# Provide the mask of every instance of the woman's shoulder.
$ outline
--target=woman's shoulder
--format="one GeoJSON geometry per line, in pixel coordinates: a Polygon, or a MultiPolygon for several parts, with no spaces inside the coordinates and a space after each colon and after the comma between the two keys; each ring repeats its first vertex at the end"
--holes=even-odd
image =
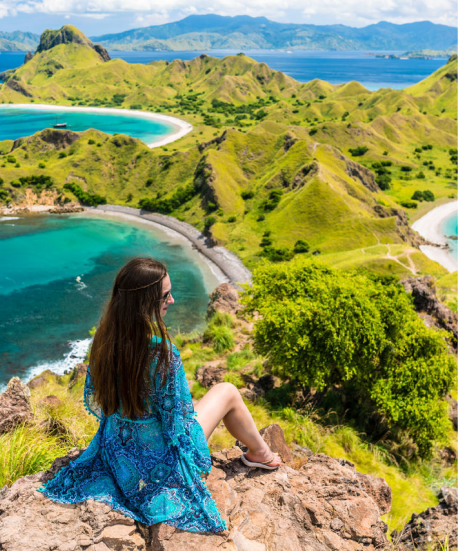
{"type": "MultiPolygon", "coordinates": [[[[167,344],[169,348],[171,348],[174,354],[179,356],[179,351],[175,344],[170,341],[167,338],[166,340],[167,344]]],[[[158,336],[154,335],[153,334],[152,341],[154,343],[158,343],[162,342],[162,338],[158,336]]]]}

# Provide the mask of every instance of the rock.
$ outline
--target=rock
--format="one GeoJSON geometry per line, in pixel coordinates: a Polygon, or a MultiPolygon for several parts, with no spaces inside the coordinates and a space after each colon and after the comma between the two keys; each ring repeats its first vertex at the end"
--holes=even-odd
{"type": "Polygon", "coordinates": [[[449,395],[448,394],[445,398],[449,405],[448,415],[450,420],[451,420],[456,431],[458,428],[458,404],[456,400],[449,395]]]}
{"type": "Polygon", "coordinates": [[[283,462],[287,463],[292,460],[292,455],[290,450],[286,443],[283,432],[281,428],[278,424],[272,424],[260,430],[260,433],[265,441],[273,452],[278,454],[281,458],[283,462]]]}
{"type": "Polygon", "coordinates": [[[70,376],[69,383],[69,388],[71,388],[81,379],[86,377],[88,365],[84,363],[78,363],[73,369],[70,376]]]}
{"type": "Polygon", "coordinates": [[[27,143],[32,144],[37,147],[41,146],[42,147],[47,144],[58,150],[63,149],[71,145],[81,137],[78,133],[69,130],[45,129],[36,135],[16,139],[13,144],[11,152],[27,143]]]}
{"type": "Polygon", "coordinates": [[[85,210],[84,207],[78,206],[66,206],[62,207],[56,207],[49,210],[48,212],[52,214],[64,214],[81,212],[85,210]]]}
{"type": "Polygon", "coordinates": [[[227,139],[227,131],[225,130],[221,135],[207,142],[203,142],[198,145],[199,154],[200,153],[202,153],[205,149],[211,145],[216,145],[218,146],[227,139]]]}
{"type": "Polygon", "coordinates": [[[447,549],[457,549],[458,545],[458,492],[456,488],[445,488],[440,490],[444,498],[436,507],[429,508],[419,514],[413,514],[409,522],[400,533],[395,531],[391,534],[393,541],[405,546],[404,549],[419,551],[426,551],[431,549],[431,545],[434,544],[436,549],[441,549],[446,547],[441,547],[448,539],[448,545],[447,549]]]}
{"type": "Polygon", "coordinates": [[[39,401],[38,405],[46,407],[53,408],[60,405],[61,401],[57,396],[53,395],[49,395],[39,401]]]}
{"type": "Polygon", "coordinates": [[[372,497],[377,504],[381,515],[383,515],[389,512],[391,508],[392,498],[392,491],[390,487],[383,478],[373,476],[357,472],[357,477],[360,483],[364,488],[368,495],[372,497]]]}
{"type": "Polygon", "coordinates": [[[443,304],[437,299],[433,276],[426,275],[418,278],[411,277],[404,279],[401,283],[407,292],[412,294],[416,311],[420,313],[425,313],[432,317],[436,326],[445,329],[453,334],[453,345],[456,350],[457,345],[458,329],[458,315],[443,304]]]}
{"type": "Polygon", "coordinates": [[[209,364],[201,367],[197,369],[196,374],[196,378],[199,383],[206,388],[210,388],[223,380],[226,370],[222,367],[216,366],[218,365],[209,364]]]}
{"type": "Polygon", "coordinates": [[[32,412],[30,402],[30,389],[17,377],[13,377],[9,381],[5,392],[0,395],[0,434],[12,430],[21,423],[26,422],[32,419],[32,412]]]}
{"type": "Polygon", "coordinates": [[[107,62],[111,60],[111,58],[107,50],[102,46],[98,44],[94,44],[96,45],[92,45],[93,48],[99,55],[104,62],[107,62]]]}
{"type": "Polygon", "coordinates": [[[51,380],[56,380],[57,376],[55,373],[48,369],[47,369],[39,375],[32,379],[27,383],[27,385],[29,389],[33,389],[38,388],[38,387],[48,383],[51,380]]]}
{"type": "Polygon", "coordinates": [[[373,192],[378,192],[380,189],[376,182],[374,173],[369,169],[352,160],[347,159],[345,168],[347,175],[354,179],[359,181],[368,189],[373,192]]]}
{"type": "Polygon", "coordinates": [[[34,54],[30,51],[26,53],[24,60],[24,64],[25,64],[33,58],[34,54]]]}
{"type": "Polygon", "coordinates": [[[13,78],[10,78],[5,84],[6,86],[19,93],[25,96],[26,97],[32,97],[32,94],[27,90],[23,84],[13,78]]]}
{"type": "Polygon", "coordinates": [[[209,318],[217,311],[232,314],[236,314],[241,308],[239,301],[239,293],[233,286],[228,283],[221,283],[211,294],[209,304],[207,308],[207,318],[209,318]]]}
{"type": "MultiPolygon", "coordinates": [[[[44,482],[51,479],[61,468],[77,458],[84,450],[73,448],[66,457],[56,459],[48,471],[27,476],[18,480],[0,496],[0,550],[5,551],[83,550],[102,551],[112,550],[163,551],[193,550],[202,551],[224,550],[229,551],[371,551],[389,547],[385,534],[386,525],[380,520],[379,504],[365,487],[381,487],[383,483],[361,480],[360,475],[350,463],[336,460],[322,454],[312,455],[306,464],[297,470],[285,465],[276,471],[263,471],[246,467],[239,459],[242,451],[237,447],[212,454],[213,468],[205,482],[229,528],[225,531],[215,534],[194,533],[177,530],[165,524],[143,525],[113,510],[107,505],[90,500],[72,505],[57,504],[35,490],[44,482]]],[[[264,433],[282,443],[284,439],[280,427],[274,425],[264,429],[264,433]]]]}

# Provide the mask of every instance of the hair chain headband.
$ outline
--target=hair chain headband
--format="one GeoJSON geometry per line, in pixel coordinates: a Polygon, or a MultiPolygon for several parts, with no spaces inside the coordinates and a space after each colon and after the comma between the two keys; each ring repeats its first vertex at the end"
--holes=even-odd
{"type": "Polygon", "coordinates": [[[132,289],[130,289],[118,288],[119,291],[134,291],[138,290],[143,289],[150,286],[155,284],[162,280],[165,276],[165,274],[164,274],[157,280],[144,286],[132,289]]]}

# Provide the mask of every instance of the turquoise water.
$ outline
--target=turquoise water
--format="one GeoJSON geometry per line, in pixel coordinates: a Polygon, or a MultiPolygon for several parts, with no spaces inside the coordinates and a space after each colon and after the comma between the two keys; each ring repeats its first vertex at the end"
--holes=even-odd
{"type": "Polygon", "coordinates": [[[108,218],[98,218],[82,215],[62,216],[37,215],[25,217],[0,217],[0,300],[0,393],[11,376],[18,376],[25,380],[47,368],[60,372],[71,367],[83,358],[88,345],[89,329],[97,324],[104,302],[108,299],[114,278],[120,267],[132,256],[152,256],[166,263],[171,278],[175,304],[169,308],[166,319],[172,333],[179,330],[187,332],[203,326],[209,292],[218,284],[207,267],[187,244],[180,242],[161,231],[144,224],[108,218]]]}
{"type": "Polygon", "coordinates": [[[12,140],[31,135],[46,128],[50,128],[57,123],[67,123],[67,129],[78,132],[93,128],[111,134],[117,133],[124,134],[137,138],[148,144],[159,140],[172,133],[177,128],[172,125],[164,122],[126,114],[105,113],[75,110],[71,111],[50,109],[18,108],[5,105],[0,105],[0,141],[8,139],[12,140]]]}
{"type": "MultiPolygon", "coordinates": [[[[458,236],[458,218],[456,212],[443,221],[441,228],[441,231],[446,237],[451,236],[458,236]]],[[[451,248],[451,254],[458,263],[458,240],[448,238],[447,241],[451,248]]]]}

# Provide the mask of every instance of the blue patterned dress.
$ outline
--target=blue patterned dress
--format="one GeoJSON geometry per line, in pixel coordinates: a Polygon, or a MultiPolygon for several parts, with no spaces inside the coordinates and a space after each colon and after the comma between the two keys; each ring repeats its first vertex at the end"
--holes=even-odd
{"type": "MultiPolygon", "coordinates": [[[[89,367],[85,379],[84,400],[86,409],[100,420],[100,424],[97,432],[87,449],[75,460],[58,472],[54,478],[37,489],[52,500],[61,503],[75,503],[90,499],[105,503],[129,517],[148,525],[162,522],[183,530],[194,532],[217,532],[225,530],[226,526],[200,474],[211,470],[211,457],[202,427],[195,418],[196,414],[178,349],[173,344],[173,357],[166,383],[161,389],[160,383],[161,375],[156,375],[155,388],[151,388],[148,396],[150,411],[137,420],[123,419],[118,412],[106,417],[94,400],[94,389],[89,367]]],[[[157,359],[150,366],[153,373],[157,359]]]]}

